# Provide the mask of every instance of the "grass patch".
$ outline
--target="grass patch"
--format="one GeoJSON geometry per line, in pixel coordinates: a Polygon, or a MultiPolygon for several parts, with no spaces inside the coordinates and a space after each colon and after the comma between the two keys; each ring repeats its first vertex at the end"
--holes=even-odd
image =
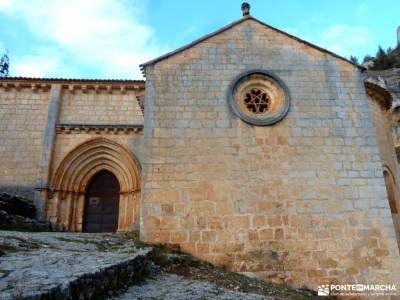
{"type": "Polygon", "coordinates": [[[70,243],[78,243],[88,245],[88,244],[92,244],[96,246],[98,251],[104,252],[113,250],[118,248],[122,245],[116,245],[107,241],[108,240],[98,240],[69,238],[65,237],[54,237],[59,240],[70,243]]]}
{"type": "Polygon", "coordinates": [[[101,245],[101,243],[97,241],[88,239],[78,239],[63,237],[54,237],[58,240],[69,243],[75,243],[84,244],[86,245],[91,244],[95,245],[98,249],[99,251],[103,251],[104,249],[103,245],[101,245]]]}
{"type": "Polygon", "coordinates": [[[28,242],[26,240],[20,237],[12,235],[11,235],[6,238],[16,240],[20,242],[24,243],[28,242]]]}
{"type": "Polygon", "coordinates": [[[40,226],[29,224],[27,224],[22,222],[18,222],[15,224],[1,224],[0,226],[0,230],[12,231],[27,232],[50,232],[54,231],[54,230],[51,225],[52,224],[48,224],[47,228],[44,228],[44,226],[40,226]]]}
{"type": "Polygon", "coordinates": [[[83,240],[71,238],[61,237],[55,237],[55,239],[65,242],[72,243],[74,243],[89,244],[93,243],[93,241],[86,239],[83,240]]]}
{"type": "Polygon", "coordinates": [[[2,251],[6,253],[13,253],[23,251],[19,248],[11,245],[5,244],[0,244],[0,251],[2,251]]]}
{"type": "Polygon", "coordinates": [[[5,292],[13,289],[13,286],[9,285],[6,286],[6,287],[0,290],[0,292],[5,292]]]}
{"type": "Polygon", "coordinates": [[[35,228],[21,224],[5,225],[4,224],[0,226],[0,230],[14,231],[27,232],[39,232],[42,230],[38,230],[35,228]]]}
{"type": "Polygon", "coordinates": [[[4,269],[0,268],[0,273],[2,273],[0,276],[0,278],[3,278],[8,276],[9,275],[11,271],[4,269]]]}
{"type": "MultiPolygon", "coordinates": [[[[6,238],[9,240],[15,240],[19,243],[17,244],[19,245],[15,246],[7,244],[0,244],[0,251],[1,249],[1,245],[6,246],[8,246],[14,249],[16,249],[16,251],[10,251],[8,252],[13,252],[28,251],[40,249],[42,244],[34,241],[28,240],[25,239],[17,236],[11,236],[11,235],[6,238]]],[[[8,251],[4,250],[2,250],[6,252],[8,251]]]]}

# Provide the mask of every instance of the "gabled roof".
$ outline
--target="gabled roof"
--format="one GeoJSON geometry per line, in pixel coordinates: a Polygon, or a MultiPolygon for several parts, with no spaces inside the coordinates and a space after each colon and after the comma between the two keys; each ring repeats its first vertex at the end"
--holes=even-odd
{"type": "Polygon", "coordinates": [[[363,70],[366,68],[349,60],[335,53],[311,43],[301,39],[288,33],[271,26],[249,15],[242,18],[227,25],[216,31],[206,35],[184,46],[142,64],[140,66],[141,71],[145,74],[145,68],[150,65],[154,64],[167,58],[184,51],[204,41],[225,31],[247,20],[252,20],[272,30],[313,48],[347,62],[363,70]]]}

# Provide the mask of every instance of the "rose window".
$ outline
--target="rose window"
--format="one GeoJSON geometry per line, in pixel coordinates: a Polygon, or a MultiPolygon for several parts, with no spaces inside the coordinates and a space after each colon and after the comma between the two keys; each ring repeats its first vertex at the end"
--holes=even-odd
{"type": "Polygon", "coordinates": [[[288,113],[290,99],[289,92],[283,81],[271,72],[258,70],[243,73],[236,78],[232,83],[228,94],[228,98],[234,113],[244,121],[250,124],[261,126],[271,125],[281,120],[288,113]]]}

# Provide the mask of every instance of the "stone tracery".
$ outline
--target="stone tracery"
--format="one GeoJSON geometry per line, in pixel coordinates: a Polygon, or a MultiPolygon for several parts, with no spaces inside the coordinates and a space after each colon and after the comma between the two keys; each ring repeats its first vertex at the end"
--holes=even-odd
{"type": "Polygon", "coordinates": [[[264,90],[260,89],[254,89],[254,88],[246,92],[244,101],[246,104],[248,110],[253,113],[258,114],[262,114],[268,111],[270,107],[271,100],[267,93],[264,90]]]}

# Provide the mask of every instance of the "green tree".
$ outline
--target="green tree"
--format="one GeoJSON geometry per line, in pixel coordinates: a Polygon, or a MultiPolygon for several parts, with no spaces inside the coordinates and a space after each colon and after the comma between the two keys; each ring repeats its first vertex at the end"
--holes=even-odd
{"type": "Polygon", "coordinates": [[[355,56],[351,55],[350,57],[350,61],[356,64],[358,64],[358,58],[355,56]]]}
{"type": "Polygon", "coordinates": [[[374,57],[370,55],[366,55],[365,57],[364,55],[363,62],[364,63],[365,63],[369,61],[374,60],[374,57]]]}
{"type": "Polygon", "coordinates": [[[390,58],[385,51],[380,45],[379,47],[376,56],[374,60],[374,66],[371,68],[374,70],[385,70],[390,68],[394,65],[393,64],[390,58]]]}
{"type": "Polygon", "coordinates": [[[9,58],[6,52],[0,59],[0,77],[7,77],[9,73],[9,58]]]}

